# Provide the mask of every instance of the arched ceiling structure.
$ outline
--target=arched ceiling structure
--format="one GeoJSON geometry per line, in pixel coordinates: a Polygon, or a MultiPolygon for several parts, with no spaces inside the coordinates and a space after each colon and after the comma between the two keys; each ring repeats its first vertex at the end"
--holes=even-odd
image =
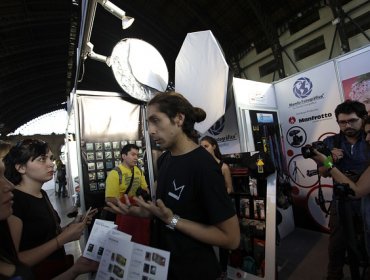
{"type": "MultiPolygon", "coordinates": [[[[78,89],[113,91],[123,92],[115,80],[110,69],[103,63],[88,59],[82,63],[78,74],[76,74],[76,60],[80,29],[82,0],[0,0],[0,100],[0,134],[4,136],[30,120],[43,114],[66,107],[67,98],[74,86],[75,79],[82,80],[77,85],[78,89]]],[[[279,28],[306,11],[317,9],[328,4],[321,0],[199,0],[195,1],[181,0],[130,0],[111,0],[115,5],[123,9],[127,15],[135,18],[133,25],[126,30],[122,30],[120,21],[101,7],[97,5],[90,41],[94,44],[94,52],[109,56],[115,44],[123,38],[139,38],[153,45],[163,55],[169,70],[170,81],[174,81],[175,60],[187,33],[205,30],[211,30],[225,52],[225,56],[236,76],[238,76],[237,61],[257,43],[264,40],[273,44],[279,28]]],[[[341,0],[331,0],[339,4],[341,0]]]]}

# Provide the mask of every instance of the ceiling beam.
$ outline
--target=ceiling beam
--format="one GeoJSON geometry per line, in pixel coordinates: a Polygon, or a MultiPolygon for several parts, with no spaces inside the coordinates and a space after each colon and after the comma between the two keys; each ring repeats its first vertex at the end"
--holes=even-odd
{"type": "Polygon", "coordinates": [[[274,25],[269,16],[265,13],[259,0],[248,0],[244,2],[253,10],[253,11],[256,16],[265,35],[270,44],[274,58],[275,58],[276,65],[279,76],[280,79],[286,77],[282,56],[282,49],[277,31],[277,29],[274,25]]]}

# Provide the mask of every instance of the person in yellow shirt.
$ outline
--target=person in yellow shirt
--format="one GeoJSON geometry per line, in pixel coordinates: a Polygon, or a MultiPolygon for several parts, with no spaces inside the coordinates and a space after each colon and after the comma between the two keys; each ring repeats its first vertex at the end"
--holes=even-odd
{"type": "MultiPolygon", "coordinates": [[[[126,144],[121,151],[121,164],[111,171],[108,175],[106,180],[105,199],[106,202],[111,202],[116,204],[118,198],[123,199],[124,194],[127,194],[133,204],[135,202],[131,199],[135,196],[141,195],[145,198],[149,198],[149,189],[142,171],[137,165],[139,152],[139,147],[134,144],[126,144]]],[[[146,218],[117,214],[115,221],[118,226],[118,230],[120,230],[131,235],[134,242],[146,245],[150,244],[149,243],[150,220],[146,218]]]]}

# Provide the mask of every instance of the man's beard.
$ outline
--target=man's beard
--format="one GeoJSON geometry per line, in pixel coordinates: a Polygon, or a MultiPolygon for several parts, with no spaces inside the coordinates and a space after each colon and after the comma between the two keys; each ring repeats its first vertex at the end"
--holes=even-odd
{"type": "Polygon", "coordinates": [[[344,129],[343,133],[345,136],[353,138],[358,138],[361,133],[361,130],[351,129],[353,128],[349,128],[345,130],[344,129]]]}

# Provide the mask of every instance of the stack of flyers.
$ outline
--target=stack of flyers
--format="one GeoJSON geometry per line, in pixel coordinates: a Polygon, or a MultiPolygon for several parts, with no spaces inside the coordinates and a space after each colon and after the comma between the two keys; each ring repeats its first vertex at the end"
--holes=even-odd
{"type": "Polygon", "coordinates": [[[157,249],[147,246],[135,243],[126,238],[125,234],[116,230],[110,230],[107,235],[103,254],[100,261],[100,265],[95,279],[102,280],[110,279],[135,280],[160,280],[167,279],[168,269],[170,254],[169,252],[157,249]]]}
{"type": "MultiPolygon", "coordinates": [[[[102,255],[104,250],[104,246],[108,232],[113,229],[115,229],[118,227],[113,222],[99,219],[96,219],[88,239],[83,255],[85,257],[96,261],[100,261],[102,255]]],[[[131,236],[126,234],[126,239],[131,240],[131,236]]]]}

